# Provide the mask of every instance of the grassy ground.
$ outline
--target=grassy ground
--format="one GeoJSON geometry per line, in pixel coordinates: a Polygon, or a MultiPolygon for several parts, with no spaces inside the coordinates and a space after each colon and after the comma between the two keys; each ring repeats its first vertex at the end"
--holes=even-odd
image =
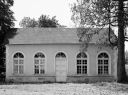
{"type": "Polygon", "coordinates": [[[90,84],[80,83],[82,84],[74,83],[57,83],[41,84],[6,84],[0,85],[0,95],[128,95],[128,84],[121,84],[112,82],[112,83],[103,82],[101,83],[94,83],[90,84]]]}

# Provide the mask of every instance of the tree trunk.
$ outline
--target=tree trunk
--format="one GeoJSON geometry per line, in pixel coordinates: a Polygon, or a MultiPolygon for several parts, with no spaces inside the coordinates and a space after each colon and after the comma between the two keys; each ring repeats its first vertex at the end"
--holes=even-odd
{"type": "Polygon", "coordinates": [[[126,82],[127,80],[125,68],[125,60],[124,45],[124,40],[125,42],[124,34],[124,16],[123,1],[121,0],[118,1],[119,3],[118,9],[119,7],[118,12],[118,56],[117,71],[117,82],[122,83],[122,82],[126,82]]]}

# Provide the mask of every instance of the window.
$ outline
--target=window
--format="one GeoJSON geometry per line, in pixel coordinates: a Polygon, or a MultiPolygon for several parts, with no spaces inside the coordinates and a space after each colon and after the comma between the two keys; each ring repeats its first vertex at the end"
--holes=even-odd
{"type": "Polygon", "coordinates": [[[66,58],[66,55],[63,53],[61,52],[57,54],[56,57],[57,58],[66,58]]]}
{"type": "Polygon", "coordinates": [[[24,58],[23,54],[18,52],[19,53],[14,54],[13,58],[14,70],[13,69],[14,73],[15,74],[23,74],[23,68],[24,70],[23,66],[24,62],[24,58]]]}
{"type": "Polygon", "coordinates": [[[45,57],[43,53],[37,53],[36,55],[35,53],[34,60],[34,69],[35,67],[34,72],[36,74],[44,74],[45,72],[45,57]]]}
{"type": "Polygon", "coordinates": [[[79,53],[77,56],[77,74],[87,74],[87,55],[86,54],[82,52],[83,53],[79,53]]]}
{"type": "Polygon", "coordinates": [[[108,54],[104,53],[100,53],[98,56],[98,73],[99,75],[108,74],[109,72],[109,58],[108,54]]]}

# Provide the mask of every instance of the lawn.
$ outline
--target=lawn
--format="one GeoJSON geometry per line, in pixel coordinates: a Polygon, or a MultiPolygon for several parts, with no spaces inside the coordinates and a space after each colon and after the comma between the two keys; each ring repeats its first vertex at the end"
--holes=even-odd
{"type": "Polygon", "coordinates": [[[48,84],[49,83],[42,84],[44,83],[32,84],[8,84],[0,85],[0,95],[128,95],[128,84],[121,84],[113,82],[114,83],[101,82],[103,83],[93,83],[89,84],[81,83],[50,83],[48,84]]]}

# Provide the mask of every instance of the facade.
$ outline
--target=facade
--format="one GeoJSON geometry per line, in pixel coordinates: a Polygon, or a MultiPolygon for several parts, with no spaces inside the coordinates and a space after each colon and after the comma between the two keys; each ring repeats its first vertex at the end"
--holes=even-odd
{"type": "MultiPolygon", "coordinates": [[[[9,39],[9,43],[6,47],[6,81],[23,82],[80,82],[111,81],[116,80],[117,76],[117,51],[115,47],[110,47],[107,43],[106,45],[100,44],[96,44],[96,40],[100,34],[95,35],[89,43],[87,50],[88,51],[81,51],[81,42],[80,44],[79,39],[77,36],[77,29],[67,28],[29,28],[27,29],[18,29],[16,34],[13,38],[9,39]]],[[[106,33],[107,29],[102,30],[106,33]]]]}

